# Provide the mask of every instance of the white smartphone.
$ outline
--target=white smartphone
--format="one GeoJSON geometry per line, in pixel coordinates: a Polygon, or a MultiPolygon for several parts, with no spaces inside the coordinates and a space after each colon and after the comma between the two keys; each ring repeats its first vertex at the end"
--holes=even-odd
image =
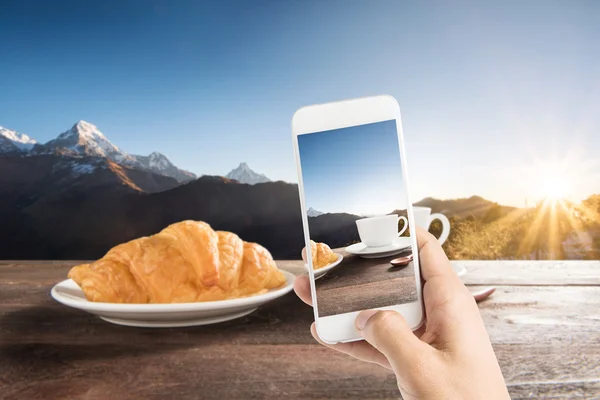
{"type": "Polygon", "coordinates": [[[383,95],[303,107],[294,114],[292,124],[305,243],[303,255],[310,280],[317,334],[326,343],[350,342],[362,339],[355,327],[355,319],[360,311],[368,309],[394,310],[400,312],[413,330],[419,329],[424,319],[421,278],[414,220],[410,198],[400,111],[397,101],[392,96],[383,95]]]}

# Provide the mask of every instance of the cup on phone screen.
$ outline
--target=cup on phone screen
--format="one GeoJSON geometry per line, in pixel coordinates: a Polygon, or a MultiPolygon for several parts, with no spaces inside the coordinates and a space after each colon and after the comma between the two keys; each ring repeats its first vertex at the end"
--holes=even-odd
{"type": "Polygon", "coordinates": [[[447,217],[440,213],[431,213],[431,208],[425,207],[413,206],[413,210],[414,220],[416,225],[425,229],[428,230],[432,222],[437,219],[442,223],[443,230],[438,239],[441,245],[447,240],[450,232],[450,223],[447,217]]]}
{"type": "Polygon", "coordinates": [[[389,215],[363,218],[356,221],[357,226],[360,239],[367,247],[380,247],[392,244],[394,240],[405,232],[408,227],[408,222],[406,217],[393,214],[389,215]],[[398,232],[398,224],[400,220],[404,221],[402,229],[398,232]]]}

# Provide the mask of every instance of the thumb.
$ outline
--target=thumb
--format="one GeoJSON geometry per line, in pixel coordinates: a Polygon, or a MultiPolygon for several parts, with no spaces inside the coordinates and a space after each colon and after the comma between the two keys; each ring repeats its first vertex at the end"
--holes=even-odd
{"type": "Polygon", "coordinates": [[[408,370],[418,358],[423,354],[423,350],[424,343],[417,338],[412,331],[401,314],[395,311],[388,310],[384,311],[380,310],[369,310],[359,313],[356,319],[356,326],[363,338],[387,357],[392,367],[398,374],[408,370]]]}

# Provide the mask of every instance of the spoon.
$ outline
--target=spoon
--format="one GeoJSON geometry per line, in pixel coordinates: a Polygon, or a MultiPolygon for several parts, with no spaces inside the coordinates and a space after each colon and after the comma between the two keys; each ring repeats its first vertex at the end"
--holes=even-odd
{"type": "Polygon", "coordinates": [[[495,287],[488,287],[476,292],[473,292],[472,294],[476,302],[480,302],[484,300],[494,293],[496,289],[495,287]]]}
{"type": "Polygon", "coordinates": [[[390,261],[391,265],[395,267],[404,266],[408,265],[413,259],[413,255],[411,253],[410,255],[393,259],[390,261]]]}

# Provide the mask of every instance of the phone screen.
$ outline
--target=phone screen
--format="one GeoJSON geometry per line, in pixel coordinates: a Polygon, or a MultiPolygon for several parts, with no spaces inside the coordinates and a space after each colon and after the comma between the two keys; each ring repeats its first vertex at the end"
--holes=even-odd
{"type": "Polygon", "coordinates": [[[305,251],[311,251],[316,290],[318,316],[323,317],[376,308],[398,305],[417,301],[417,279],[412,258],[413,251],[407,215],[408,198],[402,165],[396,119],[374,123],[306,134],[297,136],[308,229],[311,246],[303,250],[303,257],[307,260],[305,251]]]}

